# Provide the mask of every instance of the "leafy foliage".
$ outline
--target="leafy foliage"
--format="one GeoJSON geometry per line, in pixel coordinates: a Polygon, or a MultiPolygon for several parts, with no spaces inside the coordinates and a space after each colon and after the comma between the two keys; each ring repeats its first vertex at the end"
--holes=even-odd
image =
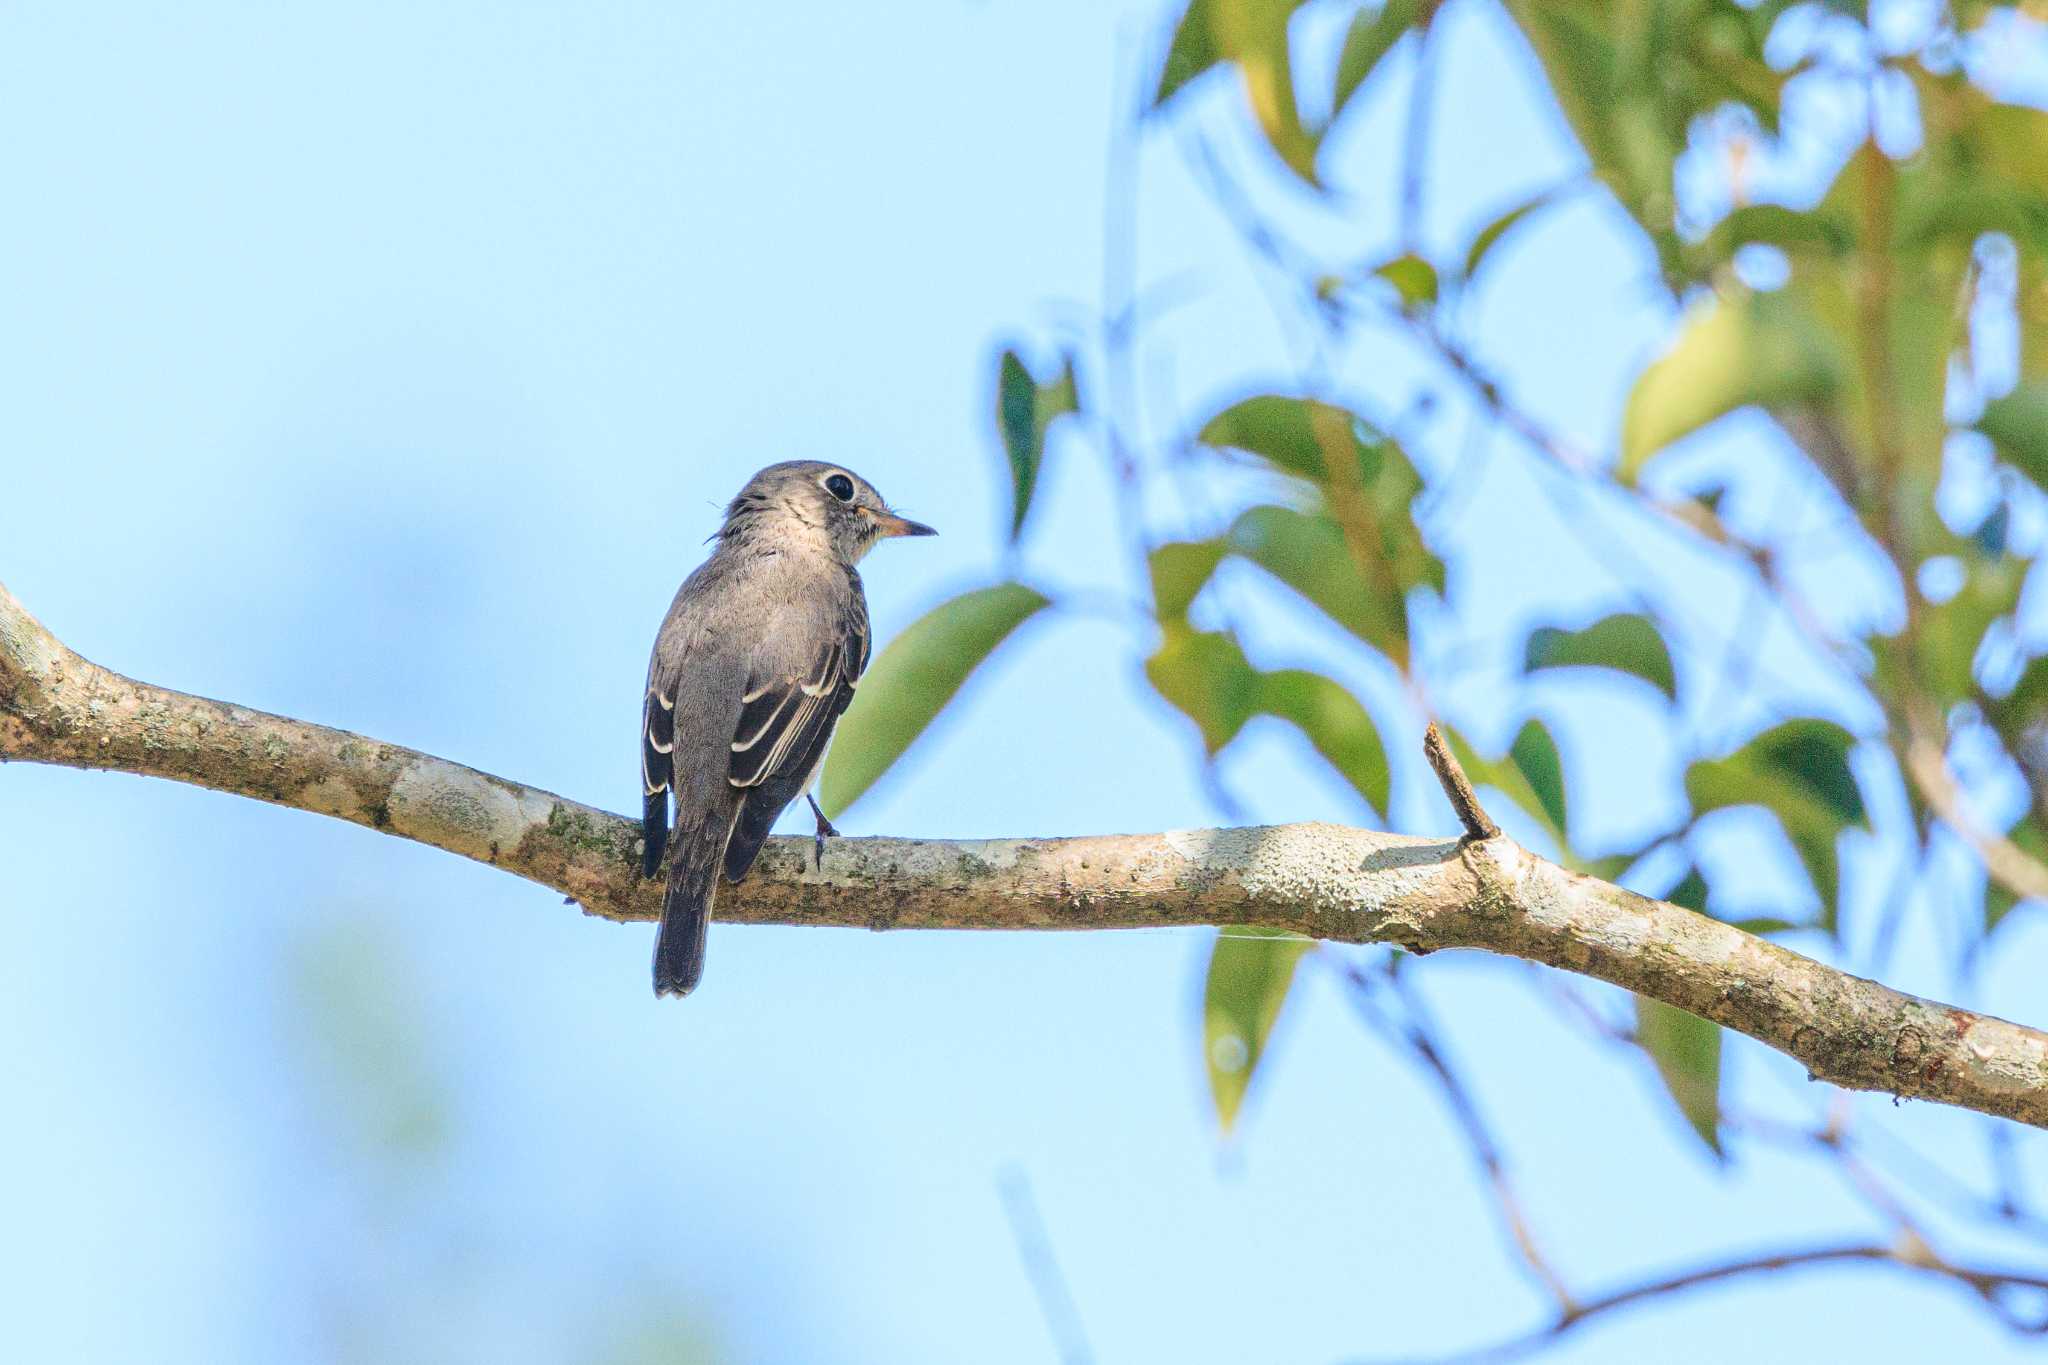
{"type": "MultiPolygon", "coordinates": [[[[1569,864],[1613,879],[1657,848],[1684,852],[1689,870],[1671,897],[1703,911],[1719,864],[1691,846],[1732,826],[1704,818],[1735,807],[1762,810],[1784,832],[1817,906],[1741,920],[1753,932],[1842,930],[1844,833],[1872,829],[1871,808],[1907,812],[1897,839],[1908,879],[1939,878],[1944,798],[1921,779],[1927,752],[1970,773],[1959,789],[2023,793],[1989,818],[2021,853],[2048,867],[2048,662],[2021,621],[2021,591],[2042,552],[2036,527],[2048,478],[2048,112],[2005,101],[1970,74],[2007,5],[1935,6],[1920,38],[1871,37],[1867,6],[1796,7],[1787,0],[1509,0],[1506,7],[1584,160],[1584,172],[1511,200],[1452,244],[1434,241],[1419,203],[1402,205],[1399,235],[1322,253],[1286,238],[1251,197],[1229,206],[1249,250],[1295,286],[1305,327],[1335,357],[1359,341],[1410,346],[1430,372],[1424,401],[1406,409],[1377,368],[1320,358],[1298,378],[1189,415],[1192,438],[1155,452],[1127,413],[1088,416],[1195,495],[1170,529],[1140,491],[1127,533],[1144,555],[1145,620],[1131,622],[1145,681],[1214,760],[1262,717],[1280,720],[1345,778],[1365,809],[1386,813],[1394,787],[1383,735],[1420,732],[1421,711],[1347,689],[1334,661],[1264,658],[1252,622],[1292,601],[1328,627],[1318,648],[1399,682],[1416,700],[1447,695],[1441,622],[1461,617],[1428,521],[1469,476],[1425,416],[1442,393],[1456,394],[1533,459],[1588,486],[1585,537],[1598,556],[1627,545],[1611,605],[1561,608],[1524,640],[1517,670],[1463,721],[1514,737],[1497,756],[1446,729],[1471,778],[1523,812],[1569,864]],[[1525,225],[1580,190],[1603,199],[1661,285],[1670,326],[1615,405],[1612,448],[1584,457],[1517,402],[1464,335],[1474,282],[1517,270],[1525,225]],[[1572,680],[1592,669],[1640,681],[1665,701],[1649,721],[1683,765],[1682,791],[1626,793],[1678,813],[1632,848],[1582,848],[1556,739],[1531,711],[1538,679],[1572,680]],[[1807,522],[1841,527],[1842,554],[1876,570],[1896,597],[1856,617],[1816,610],[1784,567],[1798,536],[1741,508],[1782,498],[1787,481],[1730,460],[1700,486],[1676,444],[1718,450],[1716,423],[1744,409],[1772,420],[1813,488],[1807,522]],[[1796,195],[1767,195],[1747,169],[1813,101],[1786,100],[1793,82],[1815,84],[1848,108],[1878,87],[1916,128],[1842,146],[1834,169],[1796,195]],[[1707,561],[1761,602],[1757,619],[1687,630],[1672,607],[1672,581],[1707,561]],[[1831,673],[1833,703],[1759,681],[1759,642],[1769,630],[1794,634],[1831,673]],[[1840,72],[1845,47],[1881,54],[1868,72],[1840,72]]],[[[1366,107],[1414,119],[1427,103],[1364,98],[1439,39],[1430,0],[1357,3],[1342,27],[1295,23],[1297,0],[1192,0],[1178,10],[1148,120],[1235,116],[1297,183],[1320,187],[1329,128],[1366,107]],[[1313,66],[1333,72],[1323,118],[1305,114],[1293,73],[1308,41],[1334,43],[1313,66]],[[1189,89],[1229,90],[1235,103],[1196,106],[1189,89]]],[[[1292,977],[1299,946],[1280,939],[1218,942],[1205,1030],[1219,1115],[1229,1126],[1292,977]],[[1216,1039],[1237,1039],[1236,1067],[1216,1072],[1216,1039]]],[[[1043,381],[1005,352],[997,376],[1014,537],[1024,534],[1048,424],[1097,389],[1079,352],[1043,381]]],[[[1687,1123],[1718,1153],[1721,1031],[1703,1020],[1644,1002],[1635,1030],[1687,1123]]],[[[1290,191],[1287,206],[1347,224],[1356,204],[1290,191]]],[[[2019,903],[1995,881],[1981,889],[1986,934],[2019,903]]],[[[1409,136],[1402,157],[1428,156],[1427,139],[1409,136]]],[[[1403,165],[1404,197],[1428,166],[1403,165]]],[[[949,693],[962,670],[934,674],[949,693]]]]}

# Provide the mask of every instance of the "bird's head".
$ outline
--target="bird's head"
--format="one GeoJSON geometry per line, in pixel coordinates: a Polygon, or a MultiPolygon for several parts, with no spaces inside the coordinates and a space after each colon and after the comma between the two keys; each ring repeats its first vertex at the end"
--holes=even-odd
{"type": "Polygon", "coordinates": [[[937,534],[933,528],[895,514],[871,484],[845,467],[818,461],[792,461],[772,465],[756,473],[729,505],[721,535],[726,540],[766,535],[791,536],[819,545],[848,566],[856,564],[879,539],[897,536],[924,536],[937,534]]]}

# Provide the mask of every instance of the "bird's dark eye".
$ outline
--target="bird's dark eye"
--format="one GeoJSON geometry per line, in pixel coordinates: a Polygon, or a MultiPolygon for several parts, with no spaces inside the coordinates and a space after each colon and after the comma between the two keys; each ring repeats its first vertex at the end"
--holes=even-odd
{"type": "Polygon", "coordinates": [[[838,500],[849,503],[853,500],[855,492],[853,482],[845,474],[833,474],[824,480],[824,487],[838,500]]]}

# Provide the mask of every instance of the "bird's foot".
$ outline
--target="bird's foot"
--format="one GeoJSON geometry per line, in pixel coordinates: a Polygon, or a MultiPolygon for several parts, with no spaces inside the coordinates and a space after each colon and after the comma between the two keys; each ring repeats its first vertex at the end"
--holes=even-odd
{"type": "Polygon", "coordinates": [[[806,798],[813,811],[816,822],[814,837],[814,867],[821,872],[825,842],[828,837],[840,837],[837,829],[824,815],[814,797],[807,793],[806,798]]]}

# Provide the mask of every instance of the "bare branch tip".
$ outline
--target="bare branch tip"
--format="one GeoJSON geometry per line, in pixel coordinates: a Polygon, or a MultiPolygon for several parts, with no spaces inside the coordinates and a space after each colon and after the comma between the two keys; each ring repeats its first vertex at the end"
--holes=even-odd
{"type": "Polygon", "coordinates": [[[1432,721],[1427,726],[1424,739],[1424,752],[1442,787],[1447,798],[1460,819],[1468,838],[1481,841],[1499,837],[1502,832],[1484,810],[1471,783],[1436,722],[1432,721]]]}

